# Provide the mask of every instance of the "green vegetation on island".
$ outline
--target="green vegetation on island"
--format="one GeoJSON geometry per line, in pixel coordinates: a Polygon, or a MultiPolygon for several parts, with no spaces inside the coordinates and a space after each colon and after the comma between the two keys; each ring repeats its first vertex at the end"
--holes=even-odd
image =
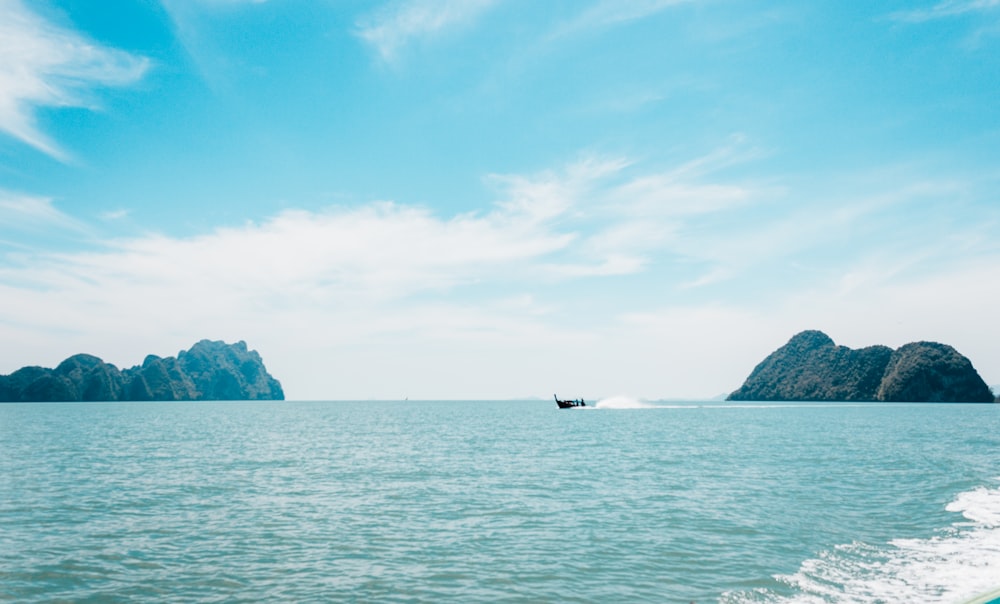
{"type": "Polygon", "coordinates": [[[728,400],[740,401],[873,401],[896,402],[993,402],[997,399],[967,358],[950,346],[934,342],[914,342],[895,349],[878,345],[855,350],[835,344],[832,339],[820,331],[811,330],[798,333],[786,344],[768,356],[757,366],[739,389],[729,395],[728,400]]]}
{"type": "Polygon", "coordinates": [[[284,394],[279,382],[268,373],[258,352],[248,349],[244,341],[233,344],[217,341],[202,340],[187,351],[181,351],[177,357],[162,358],[154,355],[147,356],[142,365],[122,370],[92,355],[78,354],[67,359],[54,369],[38,367],[24,367],[7,376],[0,376],[0,402],[155,401],[232,400],[284,400],[284,394]]]}

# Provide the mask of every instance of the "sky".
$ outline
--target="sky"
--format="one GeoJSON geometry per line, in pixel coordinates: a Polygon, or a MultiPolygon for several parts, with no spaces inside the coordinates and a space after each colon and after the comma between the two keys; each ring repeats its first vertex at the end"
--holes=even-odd
{"type": "Polygon", "coordinates": [[[628,0],[0,0],[0,360],[0,374],[28,365],[52,366],[81,351],[128,368],[148,355],[171,356],[202,339],[248,342],[292,399],[489,399],[539,397],[709,398],[737,389],[757,363],[802,329],[818,329],[851,348],[925,340],[948,343],[967,356],[989,385],[1000,382],[1000,0],[812,1],[628,0]]]}

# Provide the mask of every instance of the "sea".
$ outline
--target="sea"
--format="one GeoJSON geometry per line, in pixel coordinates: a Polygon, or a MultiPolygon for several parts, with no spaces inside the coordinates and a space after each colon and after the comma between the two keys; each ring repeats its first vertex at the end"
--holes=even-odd
{"type": "Polygon", "coordinates": [[[549,401],[407,401],[0,404],[0,602],[401,602],[957,603],[1000,587],[1000,405],[916,404],[657,402],[618,397],[590,403],[585,409],[559,410],[549,401]]]}

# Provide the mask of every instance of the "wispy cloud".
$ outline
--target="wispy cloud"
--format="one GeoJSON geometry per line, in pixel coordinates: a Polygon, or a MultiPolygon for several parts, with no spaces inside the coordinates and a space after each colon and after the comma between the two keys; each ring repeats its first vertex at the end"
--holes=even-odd
{"type": "Polygon", "coordinates": [[[118,209],[104,212],[99,216],[102,220],[111,222],[121,220],[126,218],[130,215],[131,211],[128,209],[118,209]]]}
{"type": "Polygon", "coordinates": [[[395,60],[400,50],[415,40],[432,37],[452,29],[470,24],[499,2],[499,0],[402,0],[384,6],[380,9],[360,19],[357,25],[357,35],[375,48],[383,60],[389,62],[395,60]]]}
{"type": "Polygon", "coordinates": [[[45,153],[62,161],[69,160],[69,153],[38,127],[34,113],[38,107],[93,107],[92,90],[97,87],[129,85],[143,76],[150,61],[118,50],[103,47],[88,40],[78,33],[54,25],[28,10],[20,0],[0,0],[0,130],[45,153]]]}
{"type": "Polygon", "coordinates": [[[945,0],[929,7],[906,10],[893,13],[892,17],[897,20],[907,22],[923,22],[971,13],[995,10],[1000,8],[1000,0],[945,0]]]}
{"type": "MultiPolygon", "coordinates": [[[[74,288],[81,285],[74,275],[88,275],[90,296],[140,283],[155,285],[165,296],[171,291],[198,290],[212,298],[225,299],[249,291],[262,295],[308,294],[305,299],[337,299],[345,296],[375,301],[395,298],[420,291],[447,288],[491,274],[491,267],[507,267],[566,247],[569,237],[547,231],[525,215],[500,212],[485,216],[461,215],[448,219],[437,218],[427,210],[388,203],[376,203],[353,210],[333,209],[324,212],[286,211],[263,223],[221,229],[196,238],[174,238],[161,235],[105,242],[107,250],[69,255],[49,255],[39,258],[38,287],[74,288]]],[[[45,203],[20,205],[19,210],[49,217],[45,203]]]]}
{"type": "Polygon", "coordinates": [[[266,3],[270,0],[159,0],[164,9],[169,13],[173,14],[178,11],[184,11],[196,9],[236,7],[243,5],[257,5],[266,3]]]}
{"type": "Polygon", "coordinates": [[[535,266],[548,278],[570,279],[589,277],[634,274],[644,270],[652,257],[665,251],[680,252],[684,242],[677,234],[692,217],[713,214],[751,203],[760,196],[761,191],[744,185],[704,182],[706,176],[736,161],[734,156],[742,153],[730,145],[674,168],[661,171],[644,172],[629,159],[586,156],[558,171],[548,171],[531,175],[494,175],[490,179],[502,189],[504,198],[501,207],[531,220],[568,229],[574,240],[573,253],[550,256],[535,266]]]}
{"type": "Polygon", "coordinates": [[[62,212],[53,205],[53,201],[48,198],[19,194],[0,190],[0,232],[17,230],[22,231],[47,230],[54,228],[82,232],[90,230],[83,223],[62,212]]]}
{"type": "Polygon", "coordinates": [[[194,1],[209,5],[227,5],[250,4],[263,4],[269,0],[194,0],[194,1]]]}
{"type": "Polygon", "coordinates": [[[692,2],[694,0],[598,0],[557,29],[554,35],[559,36],[594,29],[604,28],[642,19],[652,16],[672,7],[692,2]]]}
{"type": "Polygon", "coordinates": [[[603,187],[606,179],[616,175],[631,163],[627,158],[603,158],[589,156],[572,163],[560,171],[550,171],[529,175],[514,175],[492,174],[488,179],[503,192],[504,200],[498,205],[508,212],[522,213],[536,220],[546,220],[562,215],[579,206],[592,196],[595,190],[603,187]]]}

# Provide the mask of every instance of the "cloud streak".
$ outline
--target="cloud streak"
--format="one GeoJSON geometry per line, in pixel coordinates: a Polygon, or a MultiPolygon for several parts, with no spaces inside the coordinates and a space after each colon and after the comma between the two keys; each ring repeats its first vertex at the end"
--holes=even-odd
{"type": "Polygon", "coordinates": [[[54,206],[52,199],[13,193],[0,190],[0,231],[24,231],[56,229],[83,232],[90,230],[84,224],[59,210],[54,206]]]}
{"type": "Polygon", "coordinates": [[[1000,8],[1000,0],[945,0],[928,8],[906,10],[893,13],[893,18],[900,21],[918,23],[959,16],[964,14],[988,11],[1000,8]]]}
{"type": "Polygon", "coordinates": [[[692,2],[692,0],[599,0],[581,12],[574,18],[564,24],[556,30],[554,37],[571,34],[583,31],[606,28],[650,17],[670,8],[692,2]]]}
{"type": "Polygon", "coordinates": [[[0,130],[40,151],[61,161],[68,161],[71,155],[38,126],[35,114],[38,107],[93,107],[92,92],[95,88],[128,85],[141,78],[149,66],[149,60],[117,50],[106,48],[89,41],[79,34],[50,23],[28,10],[20,0],[0,0],[0,130]]]}
{"type": "Polygon", "coordinates": [[[433,37],[450,30],[470,24],[495,5],[500,0],[408,0],[387,5],[359,20],[357,27],[356,34],[375,49],[383,61],[392,62],[397,59],[399,52],[414,41],[433,37]]]}

